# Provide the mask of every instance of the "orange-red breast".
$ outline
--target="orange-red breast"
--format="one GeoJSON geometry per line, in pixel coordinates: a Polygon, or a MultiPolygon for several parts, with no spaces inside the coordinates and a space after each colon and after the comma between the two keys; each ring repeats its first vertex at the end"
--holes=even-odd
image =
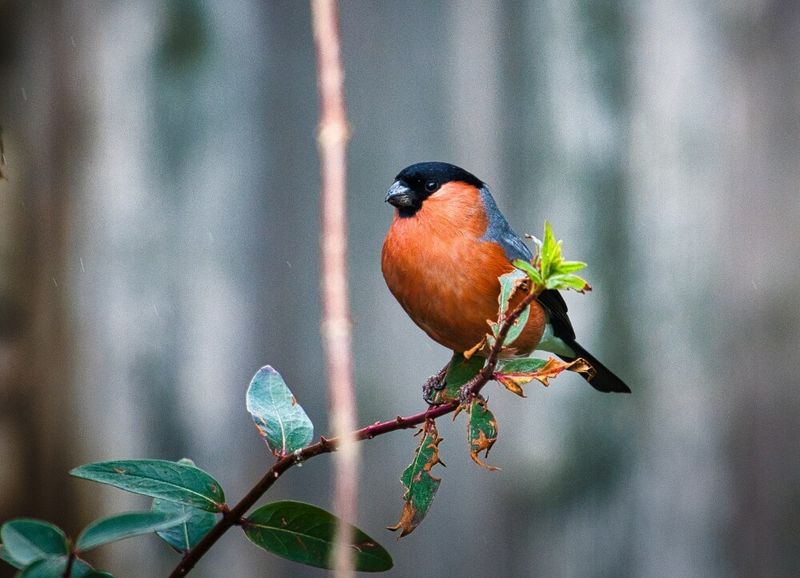
{"type": "MultiPolygon", "coordinates": [[[[385,200],[395,206],[395,213],[382,249],[382,271],[389,289],[415,323],[437,342],[457,352],[467,351],[477,344],[487,332],[487,321],[497,318],[499,286],[498,277],[514,269],[511,263],[514,259],[531,260],[532,254],[524,242],[511,228],[497,206],[486,184],[470,173],[456,166],[440,162],[426,162],[412,165],[401,171],[387,193],[385,200]]],[[[527,355],[535,349],[549,350],[565,360],[583,358],[595,368],[594,376],[587,379],[592,386],[603,392],[631,392],[625,383],[576,342],[573,327],[568,317],[566,304],[558,291],[548,289],[532,304],[528,322],[513,346],[518,354],[527,355]]]]}

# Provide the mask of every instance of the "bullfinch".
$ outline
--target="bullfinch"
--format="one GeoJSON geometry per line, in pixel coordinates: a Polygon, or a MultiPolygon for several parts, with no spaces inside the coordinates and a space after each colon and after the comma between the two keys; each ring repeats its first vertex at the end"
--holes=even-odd
{"type": "MultiPolygon", "coordinates": [[[[497,277],[514,270],[512,260],[519,259],[531,262],[531,250],[512,229],[498,208],[486,184],[472,174],[454,165],[441,162],[424,162],[409,166],[400,172],[386,194],[386,201],[395,207],[393,219],[383,245],[381,262],[383,275],[391,292],[414,322],[439,344],[460,353],[471,349],[482,340],[487,331],[487,320],[497,319],[500,284],[497,277]]],[[[515,355],[527,355],[536,349],[552,352],[567,362],[581,357],[596,370],[584,376],[593,387],[602,392],[630,393],[628,386],[577,342],[564,299],[557,290],[545,290],[532,304],[527,324],[513,345],[515,355]]]]}

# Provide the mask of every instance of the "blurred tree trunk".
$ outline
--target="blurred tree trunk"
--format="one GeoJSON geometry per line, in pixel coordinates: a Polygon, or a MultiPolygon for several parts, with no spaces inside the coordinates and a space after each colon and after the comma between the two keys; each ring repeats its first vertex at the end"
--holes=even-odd
{"type": "Polygon", "coordinates": [[[71,487],[64,476],[53,476],[54,471],[65,473],[74,463],[75,449],[74,394],[72,374],[73,330],[64,304],[69,290],[66,259],[70,225],[68,217],[73,195],[73,152],[80,147],[81,135],[78,124],[79,107],[74,98],[75,64],[70,48],[71,15],[62,11],[60,3],[44,6],[18,2],[0,3],[0,36],[4,60],[0,72],[4,89],[0,96],[0,124],[4,129],[7,180],[0,180],[2,227],[0,238],[0,360],[0,451],[5,487],[0,486],[3,499],[0,520],[16,515],[43,517],[73,528],[76,514],[71,487]]]}
{"type": "Polygon", "coordinates": [[[800,438],[797,427],[800,414],[800,269],[797,264],[800,253],[800,19],[800,4],[791,0],[727,6],[721,11],[732,62],[726,70],[726,151],[730,168],[723,220],[729,225],[722,241],[727,249],[727,259],[719,266],[722,281],[718,292],[733,321],[721,340],[719,355],[724,351],[732,362],[719,368],[735,406],[728,427],[728,443],[724,449],[733,480],[730,525],[725,536],[725,545],[732,554],[729,563],[739,576],[796,576],[800,565],[800,438]]]}

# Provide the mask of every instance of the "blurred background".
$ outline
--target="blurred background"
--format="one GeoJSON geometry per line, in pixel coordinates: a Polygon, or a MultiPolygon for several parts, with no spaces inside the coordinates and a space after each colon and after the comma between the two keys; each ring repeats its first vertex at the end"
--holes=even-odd
{"type": "MultiPolygon", "coordinates": [[[[530,386],[524,401],[491,385],[487,390],[502,432],[489,460],[504,471],[490,474],[469,462],[462,420],[442,423],[443,484],[426,521],[415,533],[399,542],[383,527],[395,523],[402,507],[399,477],[416,447],[410,431],[363,443],[360,526],[389,548],[396,562],[390,576],[797,576],[800,569],[800,70],[800,2],[774,0],[406,2],[345,0],[341,9],[351,141],[349,200],[352,299],[360,422],[365,423],[421,410],[420,386],[449,356],[412,324],[387,291],[380,273],[379,252],[392,213],[382,200],[397,171],[418,160],[445,160],[461,165],[488,183],[516,231],[540,234],[544,219],[550,219],[570,258],[586,260],[593,293],[566,296],[581,341],[631,384],[632,396],[600,395],[571,374],[545,388],[530,386]]],[[[241,497],[272,461],[244,408],[244,389],[257,368],[269,362],[282,373],[322,434],[328,431],[319,331],[317,97],[309,10],[305,2],[252,0],[103,2],[0,0],[0,114],[6,162],[0,182],[0,520],[22,515],[49,518],[73,534],[96,516],[149,506],[147,500],[67,476],[80,463],[117,458],[190,458],[220,479],[231,502],[241,497]]],[[[231,532],[203,559],[193,576],[323,576],[324,572],[281,561],[231,532]]],[[[166,576],[178,558],[153,536],[102,549],[91,559],[121,577],[166,576]]],[[[330,458],[322,457],[288,474],[269,495],[331,506],[330,458]]]]}

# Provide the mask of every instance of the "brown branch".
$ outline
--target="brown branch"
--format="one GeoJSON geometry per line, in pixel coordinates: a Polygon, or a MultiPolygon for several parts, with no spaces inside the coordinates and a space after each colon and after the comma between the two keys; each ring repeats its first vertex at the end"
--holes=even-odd
{"type": "MultiPolygon", "coordinates": [[[[216,543],[219,538],[233,526],[241,524],[247,512],[269,489],[281,475],[294,466],[319,455],[329,453],[341,448],[342,440],[338,438],[327,439],[321,436],[320,441],[277,460],[253,488],[232,508],[224,512],[222,518],[183,559],[170,575],[170,578],[178,578],[186,575],[206,552],[216,543]]],[[[369,440],[381,435],[402,429],[408,429],[417,426],[430,419],[435,419],[455,411],[461,403],[458,399],[432,407],[422,412],[406,417],[399,416],[394,419],[369,425],[350,433],[350,438],[354,441],[369,440]]],[[[500,326],[495,344],[491,349],[484,367],[462,387],[466,397],[476,397],[482,388],[492,379],[503,344],[511,327],[529,304],[536,298],[540,290],[528,294],[506,318],[500,326]]]]}
{"type": "Polygon", "coordinates": [[[321,161],[321,277],[322,318],[321,327],[329,395],[329,411],[334,435],[340,440],[340,451],[334,460],[334,510],[342,522],[334,533],[333,564],[336,577],[346,578],[354,574],[353,550],[348,546],[352,541],[347,523],[354,524],[357,518],[359,461],[359,450],[351,435],[356,426],[356,409],[353,373],[351,324],[348,299],[347,266],[346,162],[348,131],[344,94],[344,76],[338,22],[338,8],[336,0],[311,0],[313,26],[317,60],[317,72],[320,106],[318,144],[321,161]]]}
{"type": "Polygon", "coordinates": [[[75,559],[77,556],[75,549],[71,548],[69,554],[67,562],[63,574],[63,578],[70,578],[72,574],[72,570],[74,565],[75,559]]]}

